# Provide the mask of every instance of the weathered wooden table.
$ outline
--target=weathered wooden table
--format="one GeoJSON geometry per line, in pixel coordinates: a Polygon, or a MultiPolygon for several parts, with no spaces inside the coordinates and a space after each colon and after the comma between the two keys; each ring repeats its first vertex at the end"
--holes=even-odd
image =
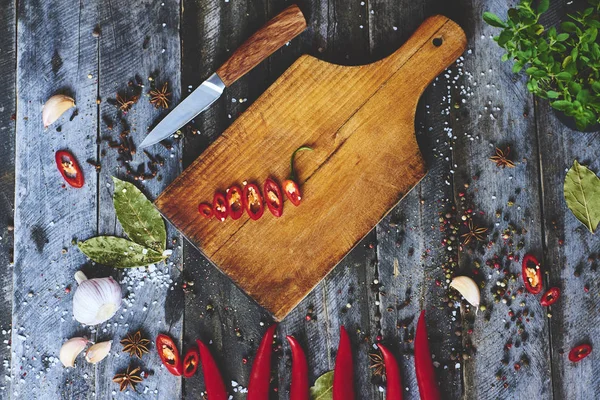
{"type": "MultiPolygon", "coordinates": [[[[418,398],[411,351],[417,312],[427,308],[430,337],[443,393],[450,399],[585,399],[600,398],[597,351],[578,365],[567,361],[566,351],[585,340],[594,344],[600,334],[599,293],[600,236],[589,234],[566,208],[561,185],[574,158],[600,172],[600,142],[598,133],[573,132],[559,123],[547,104],[536,100],[526,91],[524,77],[512,75],[510,63],[500,63],[501,51],[491,38],[496,32],[479,18],[486,9],[505,16],[506,1],[302,0],[299,4],[307,16],[309,29],[229,89],[221,100],[194,121],[197,132],[189,130],[169,148],[151,148],[166,160],[159,179],[136,183],[153,199],[301,54],[308,53],[338,64],[360,64],[374,61],[396,50],[427,16],[440,12],[461,23],[469,39],[468,52],[430,87],[421,100],[416,127],[421,148],[428,162],[429,174],[385,220],[280,324],[277,335],[295,334],[308,353],[311,380],[333,368],[340,324],[349,328],[355,351],[356,388],[361,399],[384,398],[379,380],[371,374],[369,355],[379,334],[400,358],[407,399],[418,398]],[[489,261],[518,274],[521,265],[507,258],[511,250],[521,257],[527,250],[541,257],[548,272],[547,283],[561,287],[564,295],[548,314],[534,297],[516,293],[519,283],[507,283],[515,298],[495,304],[493,296],[499,276],[489,261]],[[463,307],[449,307],[443,267],[478,277],[485,285],[481,295],[487,311],[465,316],[463,307]],[[460,215],[464,207],[473,207],[478,224],[489,228],[487,241],[462,250],[443,222],[460,215]],[[499,169],[488,160],[495,147],[511,147],[515,169],[499,169]],[[522,333],[513,318],[522,317],[522,333]]],[[[111,176],[126,177],[104,137],[114,137],[127,128],[138,144],[152,124],[164,115],[143,98],[121,119],[114,105],[115,94],[127,89],[128,82],[142,81],[144,95],[154,83],[168,82],[175,104],[219,66],[244,39],[290,3],[282,0],[182,0],[110,2],[0,0],[0,233],[1,331],[0,398],[49,399],[135,398],[200,398],[204,385],[201,377],[183,381],[168,374],[153,351],[136,364],[153,373],[137,390],[120,393],[111,378],[130,364],[117,342],[127,333],[140,329],[149,338],[166,331],[187,345],[199,336],[211,344],[233,398],[245,398],[232,388],[232,380],[246,387],[253,355],[270,317],[169,227],[173,256],[151,276],[139,271],[121,272],[90,264],[74,243],[100,233],[121,234],[112,205],[111,176]],[[113,276],[122,280],[127,302],[115,318],[93,331],[72,320],[73,273],[81,268],[93,276],[113,276]],[[95,367],[80,360],[76,369],[64,369],[56,359],[63,340],[83,333],[97,340],[116,340],[111,355],[95,367]],[[74,152],[84,167],[87,184],[81,189],[65,188],[54,163],[54,152],[63,147],[74,152]],[[43,131],[40,106],[56,91],[73,95],[78,112],[43,131]],[[86,160],[102,164],[99,173],[86,160]]],[[[273,398],[287,398],[290,379],[290,351],[284,342],[277,359],[273,398]]],[[[565,14],[568,1],[552,1],[551,18],[565,14]]],[[[147,159],[141,152],[135,156],[134,165],[147,159]]]]}

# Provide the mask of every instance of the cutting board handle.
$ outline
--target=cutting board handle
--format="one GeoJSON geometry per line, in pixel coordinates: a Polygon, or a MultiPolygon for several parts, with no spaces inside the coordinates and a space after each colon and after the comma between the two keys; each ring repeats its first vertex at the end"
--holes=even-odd
{"type": "Polygon", "coordinates": [[[269,21],[265,25],[242,44],[233,54],[216,72],[226,86],[229,86],[244,75],[277,50],[290,41],[306,29],[306,21],[303,14],[296,4],[290,6],[269,21]]]}

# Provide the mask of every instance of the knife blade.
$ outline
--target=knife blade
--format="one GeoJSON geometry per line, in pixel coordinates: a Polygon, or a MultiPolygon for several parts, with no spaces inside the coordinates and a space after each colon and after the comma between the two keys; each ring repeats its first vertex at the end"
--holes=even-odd
{"type": "Polygon", "coordinates": [[[138,147],[142,148],[150,146],[163,140],[182,127],[207,108],[219,98],[224,90],[277,50],[290,41],[306,29],[306,20],[297,5],[291,5],[268,22],[240,46],[222,66],[197,88],[160,122],[149,134],[138,147]]]}

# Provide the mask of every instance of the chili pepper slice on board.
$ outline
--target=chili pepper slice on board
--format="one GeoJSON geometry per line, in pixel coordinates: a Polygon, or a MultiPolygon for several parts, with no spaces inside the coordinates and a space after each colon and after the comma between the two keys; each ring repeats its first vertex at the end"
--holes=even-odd
{"type": "Polygon", "coordinates": [[[226,197],[220,192],[215,192],[213,200],[213,213],[216,218],[220,221],[225,221],[229,214],[228,209],[226,197]]]}
{"type": "Polygon", "coordinates": [[[75,188],[81,188],[84,183],[84,178],[83,173],[77,161],[73,155],[69,152],[65,150],[61,150],[56,152],[55,157],[56,164],[59,171],[63,177],[66,182],[71,186],[75,188]]]}
{"type": "Polygon", "coordinates": [[[526,254],[523,259],[522,264],[522,277],[526,288],[530,293],[535,294],[539,294],[542,290],[543,287],[542,278],[541,266],[536,257],[530,254],[526,254]]]}
{"type": "Polygon", "coordinates": [[[200,357],[202,364],[202,369],[204,377],[205,386],[208,399],[215,400],[227,400],[228,396],[223,380],[217,365],[208,347],[200,340],[195,340],[198,346],[200,357]]]}
{"type": "Polygon", "coordinates": [[[343,325],[340,329],[340,337],[334,370],[333,387],[333,400],[355,400],[354,385],[353,368],[352,349],[350,339],[343,325]]]}
{"type": "Polygon", "coordinates": [[[403,396],[401,376],[399,367],[396,359],[389,349],[380,343],[378,343],[378,346],[383,355],[387,385],[386,390],[386,400],[402,400],[403,396]]]}
{"type": "Polygon", "coordinates": [[[204,218],[209,219],[213,217],[213,209],[211,205],[207,203],[200,203],[198,207],[198,211],[204,218]]]}
{"type": "Polygon", "coordinates": [[[264,212],[264,206],[262,197],[259,189],[257,185],[250,183],[244,186],[243,195],[243,203],[247,213],[251,219],[256,220],[260,219],[264,212]]]}
{"type": "Polygon", "coordinates": [[[302,146],[295,150],[292,154],[290,162],[290,174],[287,180],[283,181],[283,190],[287,198],[291,201],[294,206],[298,206],[301,202],[302,196],[297,180],[294,167],[294,160],[296,155],[299,151],[308,150],[312,151],[313,149],[307,146],[302,146]]]}
{"type": "Polygon", "coordinates": [[[290,400],[309,400],[308,366],[305,353],[298,341],[292,336],[287,336],[288,343],[289,342],[292,354],[292,374],[290,390],[290,400]]]}
{"type": "Polygon", "coordinates": [[[540,301],[541,305],[546,307],[551,305],[555,303],[558,299],[560,296],[561,292],[559,288],[557,287],[552,287],[543,295],[540,301]]]}
{"type": "Polygon", "coordinates": [[[577,362],[588,356],[592,351],[592,349],[591,345],[587,344],[583,344],[573,348],[569,353],[568,359],[572,362],[577,362]]]}
{"type": "Polygon", "coordinates": [[[269,400],[269,393],[271,373],[271,359],[273,339],[277,324],[273,324],[268,328],[261,341],[254,360],[248,386],[248,393],[247,400],[269,400]]]}
{"type": "Polygon", "coordinates": [[[239,219],[243,214],[244,209],[243,200],[243,193],[239,186],[233,184],[228,190],[226,195],[227,205],[229,210],[229,214],[232,219],[235,220],[239,219]]]}
{"type": "Polygon", "coordinates": [[[163,364],[167,369],[170,373],[176,376],[181,376],[182,374],[183,367],[179,352],[172,338],[168,336],[163,334],[159,334],[156,339],[156,348],[158,352],[160,358],[163,364]]]}
{"type": "Polygon", "coordinates": [[[189,378],[193,376],[196,372],[198,368],[199,362],[199,354],[196,349],[192,348],[185,354],[183,361],[183,377],[189,378]]]}
{"type": "Polygon", "coordinates": [[[435,373],[434,367],[432,361],[429,345],[425,317],[425,311],[423,310],[420,315],[417,325],[414,342],[415,371],[421,400],[440,400],[441,396],[435,373]]]}
{"type": "Polygon", "coordinates": [[[280,187],[276,182],[269,178],[264,183],[263,191],[266,203],[268,208],[275,217],[280,217],[283,213],[283,198],[280,187]]]}

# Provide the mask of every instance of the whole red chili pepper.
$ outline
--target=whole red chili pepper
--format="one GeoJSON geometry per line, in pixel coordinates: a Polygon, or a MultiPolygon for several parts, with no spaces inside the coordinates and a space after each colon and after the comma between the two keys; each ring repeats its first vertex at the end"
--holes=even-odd
{"type": "Polygon", "coordinates": [[[173,340],[168,336],[163,334],[159,334],[156,339],[156,348],[158,352],[160,358],[163,364],[171,374],[178,376],[182,375],[183,366],[181,361],[180,354],[173,340]]]}
{"type": "Polygon", "coordinates": [[[277,325],[274,324],[268,328],[261,341],[254,360],[248,386],[248,393],[247,400],[268,400],[271,374],[271,359],[273,338],[277,325]]]}
{"type": "Polygon", "coordinates": [[[308,150],[312,151],[312,148],[306,146],[302,146],[295,150],[292,154],[290,162],[290,174],[287,180],[283,181],[283,189],[286,196],[292,203],[294,206],[298,206],[301,203],[302,197],[300,189],[298,185],[294,168],[294,160],[296,155],[299,151],[308,150]]]}
{"type": "Polygon", "coordinates": [[[572,362],[577,362],[588,356],[592,351],[592,349],[591,345],[587,344],[583,344],[573,348],[569,353],[568,359],[572,362]]]}
{"type": "Polygon", "coordinates": [[[196,340],[199,350],[200,357],[202,364],[202,368],[207,395],[208,399],[215,400],[225,400],[228,398],[226,389],[218,367],[208,347],[200,340],[196,340]]]}
{"type": "Polygon", "coordinates": [[[228,209],[226,198],[223,194],[219,192],[215,192],[213,200],[213,213],[216,218],[220,221],[225,221],[229,214],[228,209]]]}
{"type": "Polygon", "coordinates": [[[243,195],[243,203],[247,213],[251,219],[256,220],[260,219],[264,212],[264,206],[262,197],[259,189],[257,185],[250,183],[244,186],[243,195]]]}
{"type": "Polygon", "coordinates": [[[350,339],[343,325],[340,329],[340,337],[334,370],[333,387],[333,400],[355,400],[354,386],[352,350],[350,339]]]}
{"type": "Polygon", "coordinates": [[[65,150],[61,150],[56,152],[55,157],[56,164],[59,171],[63,177],[66,182],[70,185],[75,188],[81,188],[84,183],[84,177],[81,169],[77,161],[73,155],[69,152],[65,150]]]}
{"type": "Polygon", "coordinates": [[[422,311],[419,318],[417,325],[414,342],[415,372],[419,389],[419,393],[422,400],[437,400],[441,399],[440,392],[435,373],[434,367],[432,361],[425,320],[425,311],[422,311]]]}
{"type": "Polygon", "coordinates": [[[243,204],[242,191],[238,185],[232,185],[227,192],[226,198],[230,217],[234,220],[239,219],[243,214],[244,208],[243,204]]]}
{"type": "Polygon", "coordinates": [[[269,177],[265,182],[263,191],[267,205],[272,214],[276,217],[280,217],[283,213],[283,197],[279,185],[271,179],[269,177]]]}
{"type": "Polygon", "coordinates": [[[536,257],[530,254],[526,254],[523,259],[522,264],[522,277],[526,288],[530,293],[534,294],[538,294],[541,292],[543,287],[542,278],[541,266],[536,257]]]}
{"type": "Polygon", "coordinates": [[[308,367],[306,356],[298,341],[292,336],[286,336],[292,352],[292,376],[290,390],[290,400],[309,400],[309,394],[308,367]]]}
{"type": "Polygon", "coordinates": [[[555,303],[558,299],[560,296],[561,292],[559,288],[557,287],[552,287],[543,295],[540,301],[541,305],[546,307],[551,305],[555,303]]]}
{"type": "Polygon", "coordinates": [[[206,203],[200,203],[198,207],[198,211],[204,218],[208,219],[212,218],[213,214],[213,210],[212,206],[206,203]]]}
{"type": "Polygon", "coordinates": [[[183,377],[189,378],[193,376],[196,372],[198,368],[199,362],[199,354],[196,349],[192,348],[185,354],[183,361],[183,377]]]}
{"type": "Polygon", "coordinates": [[[386,392],[386,400],[402,400],[403,395],[400,370],[396,359],[389,349],[380,343],[378,343],[378,346],[383,355],[387,385],[386,392]]]}

